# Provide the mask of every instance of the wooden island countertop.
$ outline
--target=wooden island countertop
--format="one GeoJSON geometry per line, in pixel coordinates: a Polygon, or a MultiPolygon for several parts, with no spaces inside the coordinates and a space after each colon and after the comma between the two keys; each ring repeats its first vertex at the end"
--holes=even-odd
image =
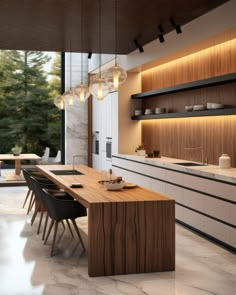
{"type": "Polygon", "coordinates": [[[38,170],[70,194],[88,209],[88,272],[90,276],[99,276],[164,271],[171,271],[175,270],[175,217],[174,200],[152,191],[138,186],[131,189],[124,189],[120,191],[107,191],[103,185],[98,182],[101,178],[101,173],[92,168],[82,165],[76,165],[75,169],[83,173],[83,175],[56,175],[50,171],[57,170],[72,170],[72,165],[41,165],[36,166],[38,170]],[[78,182],[82,184],[83,188],[71,188],[70,185],[78,182]]]}

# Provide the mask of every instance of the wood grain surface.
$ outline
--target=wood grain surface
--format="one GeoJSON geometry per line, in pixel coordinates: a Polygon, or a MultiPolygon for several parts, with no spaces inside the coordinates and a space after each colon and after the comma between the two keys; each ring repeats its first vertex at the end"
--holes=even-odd
{"type": "MultiPolygon", "coordinates": [[[[165,156],[194,161],[201,161],[201,151],[196,149],[191,151],[184,148],[188,147],[204,147],[204,158],[208,158],[208,163],[218,165],[219,156],[223,153],[228,153],[231,158],[231,165],[236,168],[236,149],[234,148],[236,137],[236,116],[219,116],[217,117],[199,117],[189,118],[142,121],[142,140],[147,151],[150,152],[157,149],[161,151],[161,155],[165,156]]],[[[232,40],[195,53],[157,67],[142,73],[142,91],[147,91],[202,79],[230,73],[236,72],[236,39],[232,40]]],[[[161,107],[165,107],[168,112],[183,112],[186,105],[190,106],[197,105],[205,105],[209,102],[221,103],[228,107],[236,107],[236,82],[219,85],[175,93],[144,99],[142,103],[142,109],[161,107]]]]}
{"type": "Polygon", "coordinates": [[[88,272],[90,276],[101,276],[125,274],[175,270],[175,204],[174,200],[149,190],[137,186],[133,189],[118,191],[108,191],[98,182],[101,178],[100,172],[83,165],[76,165],[76,169],[84,173],[84,175],[62,176],[56,176],[50,170],[72,169],[71,165],[62,165],[44,166],[37,166],[38,170],[64,189],[85,206],[89,208],[88,213],[88,272]],[[75,182],[79,182],[83,184],[83,188],[71,189],[70,185],[75,182]]]}

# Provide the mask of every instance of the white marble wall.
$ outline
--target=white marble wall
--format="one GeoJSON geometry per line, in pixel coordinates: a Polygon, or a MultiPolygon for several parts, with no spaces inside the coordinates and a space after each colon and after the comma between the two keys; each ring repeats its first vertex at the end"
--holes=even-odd
{"type": "MultiPolygon", "coordinates": [[[[80,157],[75,158],[75,163],[80,163],[87,164],[88,160],[88,102],[81,104],[78,100],[74,100],[73,105],[71,107],[66,104],[65,113],[65,164],[72,164],[74,155],[80,155],[80,157]]],[[[65,86],[66,90],[76,85],[81,83],[81,53],[65,53],[65,86]]],[[[88,70],[87,54],[83,54],[83,82],[87,84],[87,68],[88,70]]]]}

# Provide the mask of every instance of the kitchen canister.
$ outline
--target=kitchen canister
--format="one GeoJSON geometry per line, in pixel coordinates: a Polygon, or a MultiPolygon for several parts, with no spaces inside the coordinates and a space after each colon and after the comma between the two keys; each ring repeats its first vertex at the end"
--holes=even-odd
{"type": "Polygon", "coordinates": [[[219,158],[219,167],[223,169],[227,169],[231,167],[231,159],[228,154],[222,154],[219,158]]]}

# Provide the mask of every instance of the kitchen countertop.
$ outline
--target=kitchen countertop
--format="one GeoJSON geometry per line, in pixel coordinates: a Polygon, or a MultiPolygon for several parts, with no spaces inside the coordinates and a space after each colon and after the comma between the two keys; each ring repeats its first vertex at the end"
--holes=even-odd
{"type": "Polygon", "coordinates": [[[222,169],[218,167],[220,166],[210,164],[202,166],[182,166],[174,164],[175,163],[192,162],[194,161],[190,161],[172,158],[167,157],[153,158],[146,158],[143,156],[138,156],[135,154],[118,154],[113,156],[118,157],[119,157],[136,161],[141,163],[145,163],[165,168],[174,169],[172,170],[180,171],[193,174],[193,175],[197,175],[223,181],[229,182],[235,184],[236,184],[236,168],[222,169]]]}

